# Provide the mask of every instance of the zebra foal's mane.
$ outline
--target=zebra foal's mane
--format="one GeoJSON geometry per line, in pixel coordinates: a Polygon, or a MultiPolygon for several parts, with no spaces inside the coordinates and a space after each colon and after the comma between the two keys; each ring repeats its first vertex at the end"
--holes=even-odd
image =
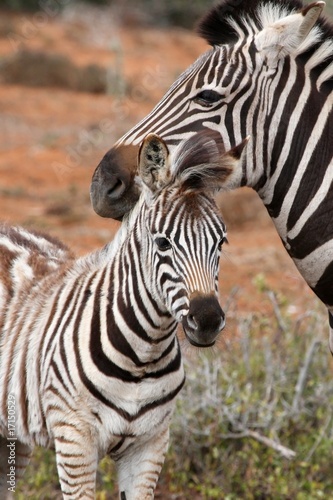
{"type": "Polygon", "coordinates": [[[182,190],[201,191],[213,191],[218,190],[220,186],[231,173],[233,168],[234,161],[240,158],[243,148],[247,142],[246,138],[241,144],[226,152],[221,136],[213,131],[205,130],[196,134],[185,141],[177,148],[176,157],[171,179],[174,184],[178,179],[181,184],[182,190]]]}
{"type": "MultiPolygon", "coordinates": [[[[234,43],[242,36],[246,36],[257,33],[270,24],[292,13],[296,13],[307,7],[300,0],[222,0],[218,5],[214,7],[202,18],[197,27],[198,33],[212,46],[234,43]]],[[[307,38],[306,43],[299,51],[297,55],[301,53],[309,57],[318,49],[315,61],[315,66],[321,71],[327,70],[325,81],[333,79],[333,24],[321,17],[316,24],[307,38]]]]}

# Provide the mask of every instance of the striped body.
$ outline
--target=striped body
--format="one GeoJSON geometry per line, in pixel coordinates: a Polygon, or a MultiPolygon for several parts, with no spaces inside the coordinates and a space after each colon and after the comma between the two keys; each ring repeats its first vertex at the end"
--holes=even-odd
{"type": "MultiPolygon", "coordinates": [[[[126,328],[122,324],[124,311],[118,311],[117,303],[108,311],[108,294],[112,294],[116,303],[120,291],[110,289],[109,280],[113,281],[112,274],[123,270],[123,258],[115,260],[112,266],[107,264],[107,256],[102,252],[86,263],[84,259],[75,266],[68,266],[64,275],[63,269],[53,271],[25,294],[23,300],[16,300],[16,294],[4,306],[8,316],[4,322],[1,353],[0,380],[6,382],[0,386],[1,414],[0,433],[9,438],[7,430],[8,401],[10,397],[15,399],[15,437],[31,448],[35,445],[56,447],[58,456],[75,475],[74,485],[84,480],[85,488],[76,495],[68,494],[68,498],[94,498],[96,461],[107,453],[120,461],[123,455],[130,464],[130,452],[125,452],[133,443],[140,444],[155,438],[158,453],[164,453],[167,442],[167,431],[175,397],[183,384],[184,376],[178,342],[175,336],[176,323],[167,316],[163,322],[155,320],[155,328],[147,328],[146,318],[142,319],[145,334],[165,339],[155,344],[137,337],[133,341],[127,329],[138,328],[133,312],[133,301],[129,302],[127,319],[130,325],[126,328]],[[77,474],[77,466],[85,462],[81,474],[77,474]],[[127,341],[132,341],[130,346],[116,344],[127,341]],[[103,345],[109,355],[103,354],[103,345]],[[100,324],[107,321],[106,329],[100,324]],[[107,318],[112,312],[115,317],[107,318]],[[91,471],[87,477],[87,468],[91,471]]],[[[162,464],[162,457],[152,455],[149,472],[155,482],[162,464]]],[[[128,300],[136,277],[134,272],[122,280],[128,300]]],[[[65,482],[68,478],[60,469],[59,475],[65,482]]],[[[143,476],[141,486],[138,480],[137,488],[146,486],[143,476]]],[[[1,244],[1,255],[5,253],[6,245],[1,244]]],[[[11,229],[8,236],[15,235],[16,229],[11,229]]],[[[31,279],[28,275],[27,286],[31,286],[31,279]]],[[[134,498],[142,498],[138,493],[134,498]]],[[[25,275],[30,274],[28,267],[25,275]]]]}
{"type": "MultiPolygon", "coordinates": [[[[333,29],[329,22],[318,19],[325,2],[316,2],[306,7],[297,0],[238,0],[224,0],[207,14],[199,26],[199,31],[213,47],[183,73],[152,112],[130,131],[107,153],[95,172],[92,184],[92,198],[96,212],[119,219],[135,200],[136,194],[124,176],[134,168],[132,158],[142,137],[149,130],[160,134],[172,150],[183,138],[204,129],[210,129],[220,136],[228,149],[247,135],[251,136],[241,167],[228,177],[224,189],[231,189],[246,185],[256,190],[263,201],[275,225],[285,247],[308,284],[333,314],[333,108],[333,29]],[[123,192],[120,199],[113,187],[116,178],[123,182],[123,192]]],[[[330,342],[333,353],[333,335],[330,342]]]]}
{"type": "MultiPolygon", "coordinates": [[[[176,396],[185,381],[176,328],[191,309],[191,296],[214,296],[216,304],[209,317],[218,324],[213,331],[193,332],[186,322],[186,334],[199,345],[210,345],[223,327],[224,317],[216,298],[220,244],[225,236],[225,229],[211,197],[203,192],[187,191],[180,182],[155,192],[146,187],[136,207],[123,223],[114,241],[101,250],[76,261],[63,245],[20,228],[0,227],[1,278],[0,411],[0,474],[0,495],[3,499],[8,489],[6,454],[8,442],[16,436],[16,478],[23,473],[31,449],[36,445],[55,447],[59,477],[64,498],[94,498],[97,461],[107,453],[117,461],[121,498],[141,500],[152,498],[168,442],[168,430],[176,396]],[[15,429],[8,425],[9,408],[15,405],[15,429]]],[[[142,158],[143,177],[151,142],[156,147],[155,139],[147,142],[142,158]]],[[[204,320],[194,312],[193,321],[200,325],[204,320]]]]}

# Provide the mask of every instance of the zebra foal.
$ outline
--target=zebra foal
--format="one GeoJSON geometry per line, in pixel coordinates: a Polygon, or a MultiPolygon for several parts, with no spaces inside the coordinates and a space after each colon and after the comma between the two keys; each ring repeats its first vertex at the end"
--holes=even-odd
{"type": "Polygon", "coordinates": [[[113,242],[89,256],[76,260],[65,247],[49,238],[17,228],[3,226],[0,231],[0,331],[1,335],[0,354],[0,499],[15,489],[10,484],[10,476],[21,477],[28,462],[31,449],[36,445],[55,447],[60,485],[64,499],[94,498],[97,463],[107,453],[116,461],[121,499],[138,500],[152,499],[168,443],[169,425],[176,397],[184,383],[184,373],[176,330],[178,322],[182,322],[186,337],[197,347],[212,346],[224,324],[224,314],[216,297],[220,250],[226,236],[224,224],[218,213],[212,195],[237,164],[243,144],[227,153],[209,134],[200,134],[181,144],[172,163],[165,142],[151,134],[144,141],[139,153],[138,168],[143,190],[138,203],[125,219],[113,242]],[[15,448],[13,470],[9,445],[15,448]],[[15,417],[13,426],[9,417],[13,412],[15,417]]]}

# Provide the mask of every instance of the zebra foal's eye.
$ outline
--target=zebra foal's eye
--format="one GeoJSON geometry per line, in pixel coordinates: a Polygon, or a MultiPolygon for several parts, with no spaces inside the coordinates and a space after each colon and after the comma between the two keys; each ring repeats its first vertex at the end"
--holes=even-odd
{"type": "Polygon", "coordinates": [[[207,105],[213,104],[221,100],[222,99],[222,95],[221,95],[217,92],[216,91],[207,89],[200,92],[195,96],[193,100],[198,103],[204,105],[209,106],[207,105]]]}
{"type": "Polygon", "coordinates": [[[167,238],[163,237],[157,237],[155,240],[155,242],[159,250],[164,251],[168,250],[171,248],[171,244],[167,238]]]}

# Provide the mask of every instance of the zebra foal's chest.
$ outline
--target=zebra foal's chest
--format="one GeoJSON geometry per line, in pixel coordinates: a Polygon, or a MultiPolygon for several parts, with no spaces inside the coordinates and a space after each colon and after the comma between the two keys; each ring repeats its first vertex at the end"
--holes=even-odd
{"type": "MultiPolygon", "coordinates": [[[[75,421],[79,412],[82,421],[89,422],[95,434],[100,458],[107,453],[115,460],[122,455],[133,442],[137,443],[147,440],[158,433],[160,428],[169,425],[176,401],[175,396],[168,398],[169,392],[166,385],[150,380],[135,385],[129,384],[127,388],[121,387],[110,379],[109,383],[108,398],[109,404],[101,402],[84,392],[77,394],[73,403],[73,413],[72,417],[75,421]]],[[[184,376],[180,374],[173,381],[181,384],[184,376]]],[[[71,416],[67,415],[67,420],[71,421],[71,416]]]]}

